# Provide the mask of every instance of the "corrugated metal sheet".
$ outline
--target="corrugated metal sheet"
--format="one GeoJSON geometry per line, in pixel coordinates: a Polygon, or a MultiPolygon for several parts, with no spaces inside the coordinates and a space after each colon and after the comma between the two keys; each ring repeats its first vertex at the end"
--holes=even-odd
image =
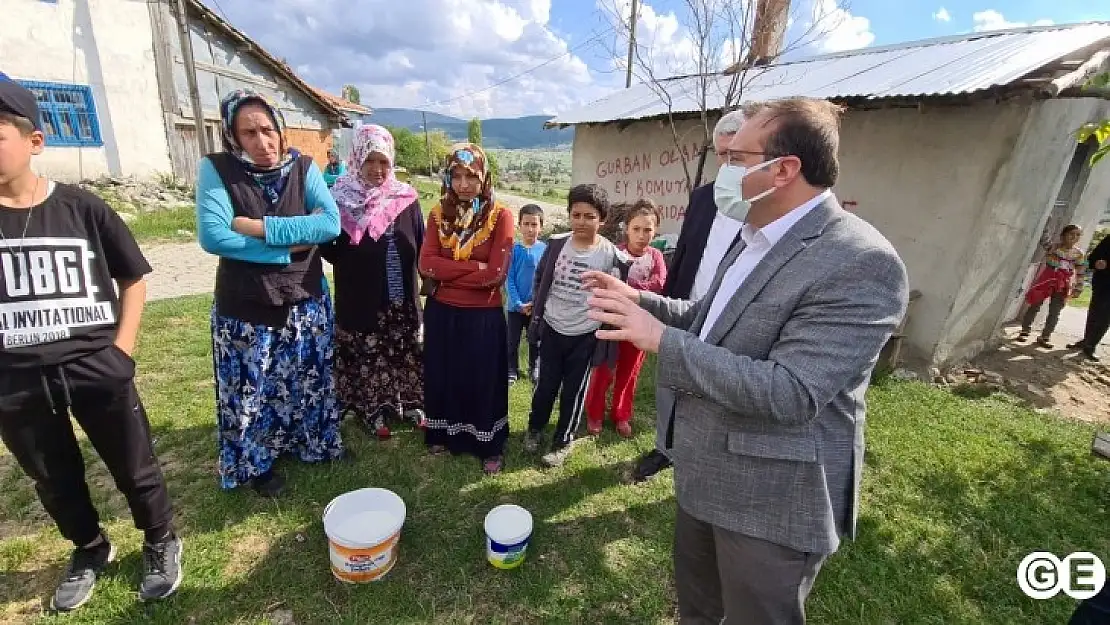
{"type": "MultiPolygon", "coordinates": [[[[749,72],[745,75],[743,101],[756,101],[798,96],[830,99],[860,97],[870,99],[937,96],[970,93],[1009,84],[1044,66],[1106,39],[1110,46],[1110,22],[1090,23],[990,32],[871,48],[781,63],[749,72]]],[[[667,114],[667,106],[646,84],[637,84],[575,110],[564,113],[548,122],[554,124],[595,123],[651,117],[667,114]]],[[[700,76],[669,79],[665,87],[672,100],[672,113],[690,113],[700,110],[697,98],[700,76]]],[[[713,76],[707,92],[710,109],[721,108],[731,76],[713,76]]]]}

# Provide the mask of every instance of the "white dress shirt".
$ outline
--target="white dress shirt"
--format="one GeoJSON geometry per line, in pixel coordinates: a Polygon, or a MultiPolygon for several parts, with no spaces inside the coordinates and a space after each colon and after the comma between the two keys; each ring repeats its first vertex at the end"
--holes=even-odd
{"type": "Polygon", "coordinates": [[[742,223],[728,217],[717,211],[715,215],[701,260],[695,276],[695,280],[688,299],[694,301],[701,299],[706,295],[718,270],[720,264],[740,230],[742,223]]]}
{"type": "Polygon", "coordinates": [[[721,284],[710,305],[705,322],[700,333],[701,340],[705,340],[726,306],[757,265],[793,226],[818,205],[832,195],[831,190],[827,190],[758,230],[745,223],[740,230],[740,236],[746,246],[731,266],[727,269],[721,284]]]}

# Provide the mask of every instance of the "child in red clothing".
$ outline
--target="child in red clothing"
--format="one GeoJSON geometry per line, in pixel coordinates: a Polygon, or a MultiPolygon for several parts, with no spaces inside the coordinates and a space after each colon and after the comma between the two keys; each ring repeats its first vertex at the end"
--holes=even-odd
{"type": "MultiPolygon", "coordinates": [[[[586,400],[587,422],[588,433],[596,435],[602,431],[609,386],[613,384],[612,417],[620,436],[627,438],[632,436],[631,422],[633,402],[637,380],[644,358],[644,353],[629,342],[621,342],[619,346],[615,374],[606,363],[593,368],[586,400]]],[[[623,224],[625,242],[618,247],[634,258],[628,276],[628,284],[637,289],[658,293],[662,292],[666,279],[666,264],[662,253],[651,245],[661,220],[661,211],[650,199],[640,199],[627,211],[623,224]]]]}
{"type": "Polygon", "coordinates": [[[1043,303],[1049,301],[1048,315],[1041,333],[1036,342],[1039,346],[1050,349],[1054,347],[1050,339],[1067,300],[1076,297],[1082,292],[1087,271],[1087,264],[1084,251],[1077,246],[1083,232],[1077,225],[1068,225],[1062,230],[1059,240],[1042,244],[1046,252],[1044,264],[1026,294],[1027,308],[1022,318],[1021,330],[1015,340],[1026,341],[1031,333],[1033,323],[1043,303]]]}

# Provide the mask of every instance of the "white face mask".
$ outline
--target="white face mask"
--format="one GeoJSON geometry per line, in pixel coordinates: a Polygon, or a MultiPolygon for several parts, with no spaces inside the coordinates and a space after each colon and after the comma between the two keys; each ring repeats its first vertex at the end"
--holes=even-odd
{"type": "Polygon", "coordinates": [[[740,222],[745,221],[752,203],[766,197],[775,191],[775,186],[749,199],[742,198],[742,180],[749,174],[764,168],[781,159],[777,157],[748,168],[742,165],[727,163],[720,168],[714,183],[714,197],[717,208],[723,215],[740,222]]]}

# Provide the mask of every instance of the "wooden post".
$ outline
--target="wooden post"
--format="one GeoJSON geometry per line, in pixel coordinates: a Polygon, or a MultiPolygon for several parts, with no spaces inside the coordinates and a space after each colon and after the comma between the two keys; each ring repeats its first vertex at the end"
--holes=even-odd
{"type": "Polygon", "coordinates": [[[1092,453],[1105,459],[1110,459],[1110,433],[1104,432],[1098,432],[1092,444],[1092,453]]]}
{"type": "Polygon", "coordinates": [[[630,88],[632,81],[634,55],[637,19],[637,0],[631,0],[630,31],[628,56],[627,63],[626,88],[630,88]]]}
{"type": "Polygon", "coordinates": [[[758,0],[755,8],[756,12],[752,29],[751,44],[745,66],[750,67],[760,65],[770,62],[781,53],[787,24],[790,0],[758,0]]]}
{"type": "Polygon", "coordinates": [[[429,170],[428,175],[430,176],[434,175],[434,165],[430,145],[430,140],[426,118],[426,114],[423,110],[421,111],[422,117],[422,122],[426,145],[426,154],[429,165],[429,170]]]}
{"type": "Polygon", "coordinates": [[[207,144],[206,137],[205,123],[199,90],[196,78],[196,70],[190,31],[188,25],[188,20],[185,0],[174,0],[181,43],[183,62],[191,100],[200,156],[205,156],[212,151],[207,144]]]}

